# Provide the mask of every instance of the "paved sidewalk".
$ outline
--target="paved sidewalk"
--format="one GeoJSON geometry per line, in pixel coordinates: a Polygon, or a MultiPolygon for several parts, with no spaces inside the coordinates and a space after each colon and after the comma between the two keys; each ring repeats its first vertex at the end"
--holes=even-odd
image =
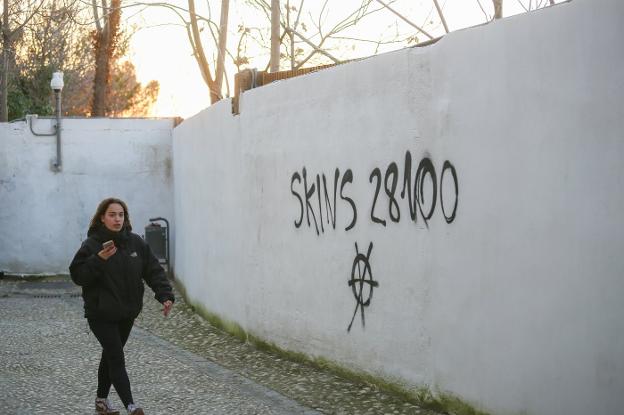
{"type": "MultiPolygon", "coordinates": [[[[142,405],[148,415],[165,414],[412,414],[434,414],[367,385],[358,384],[302,363],[292,362],[255,348],[215,328],[193,313],[179,296],[173,313],[165,320],[159,312],[159,304],[152,299],[148,288],[145,308],[132,333],[126,347],[127,365],[136,401],[142,405]]],[[[78,289],[66,280],[32,282],[0,280],[0,414],[91,414],[97,377],[97,368],[100,350],[82,315],[82,300],[77,295],[78,289]]],[[[113,390],[110,397],[118,409],[122,406],[113,390]]]]}

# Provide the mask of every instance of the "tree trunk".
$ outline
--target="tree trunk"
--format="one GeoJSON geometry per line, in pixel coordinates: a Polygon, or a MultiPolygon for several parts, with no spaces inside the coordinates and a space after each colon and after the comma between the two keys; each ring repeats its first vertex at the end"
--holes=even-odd
{"type": "Polygon", "coordinates": [[[92,116],[100,117],[106,115],[106,98],[109,80],[110,67],[110,63],[107,56],[108,44],[108,29],[105,27],[102,32],[96,34],[95,61],[95,71],[93,91],[93,98],[91,112],[92,116]]]}
{"type": "Polygon", "coordinates": [[[493,1],[494,9],[494,19],[498,19],[502,18],[503,14],[503,0],[491,0],[493,1]]]}
{"type": "Polygon", "coordinates": [[[204,81],[209,88],[211,103],[219,102],[220,96],[220,90],[213,79],[210,72],[209,65],[202,46],[195,8],[194,0],[188,0],[191,23],[191,30],[194,54],[204,81]]]}
{"type": "Polygon", "coordinates": [[[281,41],[280,36],[280,5],[279,0],[271,0],[271,48],[270,67],[270,71],[274,73],[279,71],[280,65],[280,45],[281,41]]]}
{"type": "Polygon", "coordinates": [[[101,117],[107,115],[107,102],[110,91],[110,79],[111,67],[116,45],[115,41],[118,33],[121,14],[120,0],[112,0],[110,8],[106,8],[106,2],[104,2],[102,17],[104,24],[102,25],[97,24],[97,28],[94,35],[95,71],[93,89],[93,98],[91,110],[91,116],[101,117]]]}
{"type": "Polygon", "coordinates": [[[221,5],[221,11],[219,35],[217,64],[215,74],[215,83],[219,93],[219,98],[222,98],[222,87],[225,68],[224,67],[226,50],[228,23],[229,0],[222,0],[221,5]]]}
{"type": "Polygon", "coordinates": [[[3,48],[2,53],[2,66],[0,76],[0,122],[8,122],[8,78],[9,60],[10,36],[8,14],[8,0],[3,0],[2,33],[3,48]]]}

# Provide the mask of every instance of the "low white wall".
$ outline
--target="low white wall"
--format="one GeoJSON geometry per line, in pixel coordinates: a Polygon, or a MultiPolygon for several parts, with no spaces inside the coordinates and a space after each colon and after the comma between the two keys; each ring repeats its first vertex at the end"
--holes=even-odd
{"type": "Polygon", "coordinates": [[[242,95],[241,116],[230,116],[228,102],[221,102],[174,129],[176,272],[192,300],[253,333],[284,348],[330,359],[342,365],[414,387],[424,386],[455,395],[494,414],[613,414],[624,408],[624,280],[624,235],[622,179],[624,172],[624,88],[622,47],[624,4],[616,0],[578,1],[451,34],[430,47],[407,49],[251,90],[242,95]],[[414,221],[410,218],[409,193],[402,197],[408,151],[413,202],[415,179],[420,177],[414,221]],[[325,182],[336,226],[327,223],[325,182]],[[348,285],[353,275],[368,282],[348,285]],[[334,204],[335,171],[338,185],[334,204]]]}
{"type": "MultiPolygon", "coordinates": [[[[65,119],[62,125],[62,171],[56,174],[50,170],[51,163],[56,160],[56,137],[33,136],[26,122],[0,123],[0,270],[9,273],[25,274],[54,273],[67,274],[70,261],[86,235],[89,222],[99,202],[106,197],[119,197],[128,204],[135,233],[143,234],[149,218],[156,216],[173,217],[171,138],[173,121],[169,119],[156,120],[138,119],[65,119]]],[[[34,122],[35,132],[52,132],[52,120],[41,119],[34,122]]]]}

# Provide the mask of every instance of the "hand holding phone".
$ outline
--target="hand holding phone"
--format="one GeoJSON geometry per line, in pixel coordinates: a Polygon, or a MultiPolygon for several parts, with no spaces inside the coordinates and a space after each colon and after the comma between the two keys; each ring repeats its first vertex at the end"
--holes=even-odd
{"type": "Polygon", "coordinates": [[[104,260],[106,260],[116,253],[117,249],[114,244],[114,240],[110,240],[105,242],[102,244],[103,249],[98,253],[98,256],[104,260]]]}

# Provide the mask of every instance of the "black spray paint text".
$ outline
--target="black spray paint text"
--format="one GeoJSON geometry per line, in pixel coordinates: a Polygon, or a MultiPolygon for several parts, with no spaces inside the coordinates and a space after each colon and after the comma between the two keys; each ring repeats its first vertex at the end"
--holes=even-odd
{"type": "MultiPolygon", "coordinates": [[[[445,160],[438,175],[432,160],[423,156],[413,174],[411,153],[407,150],[404,161],[402,183],[399,168],[396,162],[391,162],[383,172],[379,167],[374,168],[369,176],[369,182],[374,185],[374,192],[371,198],[370,218],[373,223],[386,226],[388,220],[399,223],[401,216],[401,207],[398,199],[407,200],[407,206],[411,220],[416,223],[421,218],[427,228],[429,221],[435,212],[438,199],[440,202],[441,212],[447,223],[452,223],[456,216],[458,201],[458,181],[456,169],[450,161],[445,160]],[[444,183],[452,182],[455,194],[443,192],[444,183]],[[428,186],[424,184],[428,178],[428,186]]],[[[345,231],[352,229],[357,224],[358,212],[355,201],[349,194],[347,185],[352,184],[355,176],[350,168],[342,174],[337,167],[334,172],[333,186],[324,173],[309,176],[304,166],[301,173],[296,172],[291,176],[290,190],[299,203],[299,214],[293,223],[297,229],[305,222],[309,228],[313,227],[318,235],[325,232],[325,227],[335,229],[338,216],[338,196],[341,204],[346,209],[348,221],[345,231]]]]}

